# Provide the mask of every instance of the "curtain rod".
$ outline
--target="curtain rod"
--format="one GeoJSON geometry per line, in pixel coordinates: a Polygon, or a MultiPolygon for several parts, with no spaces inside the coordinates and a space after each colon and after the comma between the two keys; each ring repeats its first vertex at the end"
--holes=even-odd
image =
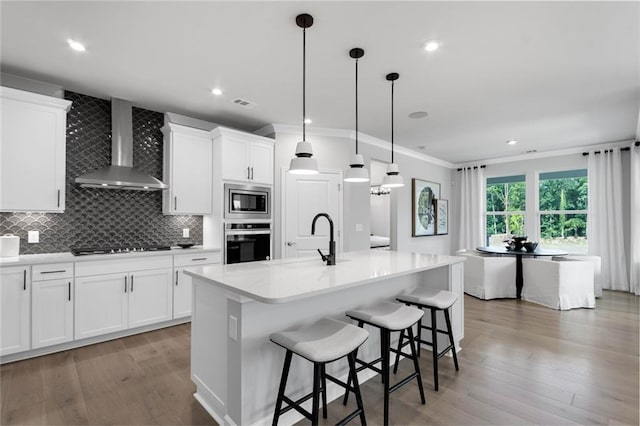
{"type": "MultiPolygon", "coordinates": [[[[595,154],[608,153],[613,151],[613,149],[603,150],[602,152],[598,150],[593,152],[595,154]]],[[[630,147],[623,147],[625,148],[621,148],[620,151],[630,151],[630,147]]],[[[582,155],[584,156],[588,156],[589,154],[589,152],[583,152],[582,155]]],[[[638,146],[640,145],[640,142],[636,142],[635,145],[638,146]]]]}
{"type": "Polygon", "coordinates": [[[482,168],[486,168],[486,165],[482,165],[478,166],[458,168],[457,171],[462,171],[464,169],[473,169],[482,168]]]}

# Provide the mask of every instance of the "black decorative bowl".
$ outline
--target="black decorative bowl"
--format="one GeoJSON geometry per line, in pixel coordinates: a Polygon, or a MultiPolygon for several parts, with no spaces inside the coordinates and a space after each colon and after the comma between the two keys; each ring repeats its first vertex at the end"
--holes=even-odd
{"type": "Polygon", "coordinates": [[[524,247],[526,251],[530,253],[534,252],[538,245],[538,242],[533,241],[529,241],[524,243],[524,247]]]}
{"type": "Polygon", "coordinates": [[[178,246],[184,249],[189,248],[195,245],[195,243],[191,242],[186,243],[186,242],[184,243],[177,243],[178,246]]]}

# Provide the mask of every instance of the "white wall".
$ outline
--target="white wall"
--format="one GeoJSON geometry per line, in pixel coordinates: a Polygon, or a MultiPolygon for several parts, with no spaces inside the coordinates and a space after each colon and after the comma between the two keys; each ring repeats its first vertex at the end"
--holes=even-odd
{"type": "MultiPolygon", "coordinates": [[[[441,198],[449,199],[451,195],[451,173],[448,167],[432,164],[422,159],[395,152],[395,160],[405,181],[405,187],[393,189],[390,197],[391,237],[397,241],[393,249],[426,253],[451,253],[450,235],[423,237],[411,237],[411,178],[417,178],[441,183],[441,198]]],[[[369,248],[370,220],[370,183],[345,183],[343,194],[343,243],[345,251],[361,250],[369,248]],[[362,225],[362,231],[356,231],[356,225],[362,225]]],[[[354,142],[347,131],[328,131],[321,135],[322,130],[314,129],[307,132],[307,140],[313,144],[314,155],[321,169],[346,169],[354,149],[354,142]]],[[[281,256],[280,226],[281,169],[288,169],[290,161],[295,151],[295,146],[302,136],[289,131],[278,131],[278,126],[271,136],[266,131],[261,133],[275,138],[274,227],[274,254],[277,258],[281,256]]],[[[359,149],[368,168],[371,160],[390,162],[390,146],[384,147],[362,142],[361,138],[359,149]]]]}

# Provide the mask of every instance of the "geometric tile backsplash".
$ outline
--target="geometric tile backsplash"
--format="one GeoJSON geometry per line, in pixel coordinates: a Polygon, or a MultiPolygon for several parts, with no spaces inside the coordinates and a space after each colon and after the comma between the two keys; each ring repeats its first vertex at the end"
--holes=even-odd
{"type": "MultiPolygon", "coordinates": [[[[66,142],[66,191],[65,212],[61,214],[39,213],[0,213],[0,234],[10,233],[20,237],[20,254],[67,252],[73,247],[113,246],[133,246],[159,244],[164,245],[174,245],[182,239],[182,228],[190,228],[190,240],[197,244],[202,244],[202,216],[171,216],[162,214],[162,191],[140,191],[81,188],[74,181],[77,176],[111,164],[111,101],[67,91],[64,97],[73,102],[67,117],[66,142]],[[40,244],[27,244],[27,234],[30,229],[40,231],[40,244]]],[[[163,136],[160,130],[164,123],[163,113],[133,107],[133,154],[134,166],[140,170],[162,180],[163,136]]]]}

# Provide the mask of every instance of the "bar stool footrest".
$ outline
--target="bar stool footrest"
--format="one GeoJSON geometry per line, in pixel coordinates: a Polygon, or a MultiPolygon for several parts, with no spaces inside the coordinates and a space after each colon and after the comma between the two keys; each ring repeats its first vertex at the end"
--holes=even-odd
{"type": "Polygon", "coordinates": [[[312,419],[312,414],[307,411],[308,410],[303,409],[300,405],[313,397],[313,393],[308,393],[310,394],[304,396],[296,401],[291,400],[290,398],[283,394],[282,400],[288,405],[280,410],[280,415],[285,413],[293,409],[297,411],[308,419],[312,419]]]}
{"type": "Polygon", "coordinates": [[[374,364],[375,364],[382,361],[382,357],[377,359],[370,362],[366,362],[359,359],[354,360],[357,364],[361,364],[361,366],[356,368],[356,372],[364,371],[367,367],[368,368],[378,373],[378,374],[382,374],[382,369],[378,367],[374,366],[374,364]]]}
{"type": "Polygon", "coordinates": [[[401,380],[392,386],[389,387],[389,393],[392,393],[411,381],[411,380],[415,379],[418,375],[418,373],[414,372],[405,378],[401,380]]]}

